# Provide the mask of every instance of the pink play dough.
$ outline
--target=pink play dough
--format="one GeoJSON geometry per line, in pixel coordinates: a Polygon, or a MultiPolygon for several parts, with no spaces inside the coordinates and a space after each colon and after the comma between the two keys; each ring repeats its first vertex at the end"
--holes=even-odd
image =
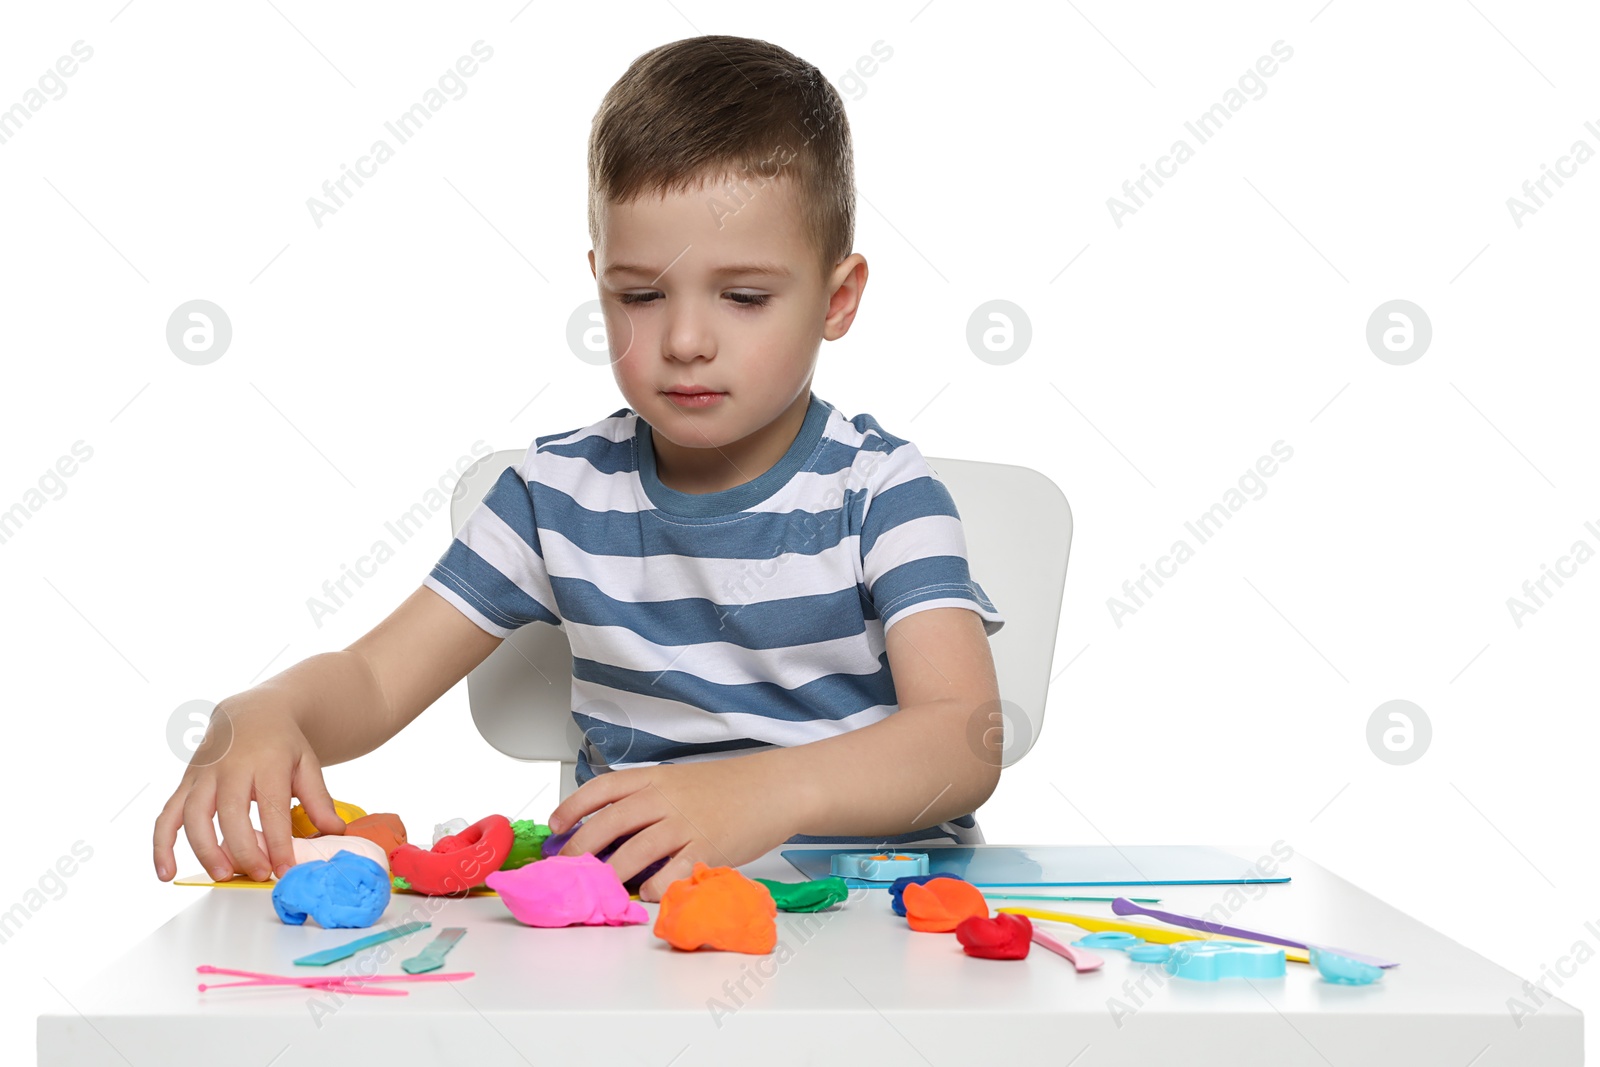
{"type": "Polygon", "coordinates": [[[516,919],[527,925],[541,927],[562,927],[575,924],[615,926],[644,923],[648,917],[644,907],[631,899],[613,867],[589,853],[576,856],[552,856],[509,871],[495,871],[488,875],[486,884],[497,893],[516,919]]]}
{"type": "MultiPolygon", "coordinates": [[[[293,838],[294,863],[298,864],[314,860],[325,860],[341,851],[349,851],[373,860],[385,871],[390,870],[387,857],[379,845],[365,838],[354,835],[325,835],[315,838],[293,838]]],[[[257,829],[256,834],[259,847],[264,855],[269,851],[264,833],[257,829]]]]}

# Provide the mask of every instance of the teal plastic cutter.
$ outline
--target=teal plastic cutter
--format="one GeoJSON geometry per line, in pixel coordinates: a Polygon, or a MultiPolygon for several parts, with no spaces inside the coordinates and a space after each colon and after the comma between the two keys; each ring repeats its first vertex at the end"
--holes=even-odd
{"type": "Polygon", "coordinates": [[[467,931],[464,927],[451,927],[442,929],[430,943],[416,955],[401,962],[402,969],[409,974],[423,973],[439,969],[442,965],[447,954],[467,931]]]}
{"type": "Polygon", "coordinates": [[[425,921],[413,921],[398,925],[387,930],[334,947],[294,959],[294,964],[302,966],[324,966],[348,958],[362,949],[413,933],[432,925],[425,921]]]}

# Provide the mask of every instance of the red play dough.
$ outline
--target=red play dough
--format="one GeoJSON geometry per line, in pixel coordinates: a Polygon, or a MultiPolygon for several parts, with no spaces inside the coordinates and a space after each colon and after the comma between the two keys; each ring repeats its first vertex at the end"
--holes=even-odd
{"type": "Polygon", "coordinates": [[[502,815],[490,815],[457,834],[441,838],[430,851],[411,844],[400,845],[389,857],[391,874],[403,879],[414,892],[434,896],[460,894],[484,883],[490,873],[499,869],[509,854],[514,841],[514,834],[509,821],[502,815]]]}
{"type": "Polygon", "coordinates": [[[933,879],[924,884],[908,883],[903,892],[903,901],[911,929],[923,932],[952,932],[964,918],[973,916],[988,918],[988,904],[977,887],[962,879],[946,877],[933,879]]]}
{"type": "Polygon", "coordinates": [[[1027,916],[1002,912],[991,919],[975,916],[962,920],[954,930],[967,955],[981,958],[998,959],[1023,959],[1029,954],[1033,925],[1027,916]]]}
{"type": "Polygon", "coordinates": [[[731,867],[712,867],[697,861],[690,877],[672,882],[663,894],[653,933],[680,950],[695,950],[703,947],[756,954],[772,953],[776,943],[776,905],[769,891],[731,867]]]}

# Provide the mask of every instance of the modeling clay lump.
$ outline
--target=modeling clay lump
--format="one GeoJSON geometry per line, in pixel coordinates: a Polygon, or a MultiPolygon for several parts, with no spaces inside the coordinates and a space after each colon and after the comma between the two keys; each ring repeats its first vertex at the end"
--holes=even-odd
{"type": "Polygon", "coordinates": [[[513,847],[500,869],[507,871],[517,869],[543,857],[542,846],[552,833],[547,825],[528,820],[515,820],[510,823],[513,831],[513,847]]]}
{"type": "Polygon", "coordinates": [[[702,862],[696,862],[690,877],[671,883],[662,897],[653,932],[675,948],[688,951],[704,948],[759,954],[771,953],[776,943],[776,905],[767,889],[728,866],[712,868],[702,862]]]}
{"type": "MultiPolygon", "coordinates": [[[[346,851],[361,855],[377,863],[387,872],[388,868],[387,856],[379,846],[359,836],[347,835],[325,835],[315,838],[296,838],[292,840],[294,866],[313,861],[330,859],[337,853],[346,851]]],[[[255,830],[256,838],[263,855],[269,854],[266,836],[261,830],[255,830]]]]}
{"type": "Polygon", "coordinates": [[[514,837],[510,822],[502,815],[489,815],[458,834],[442,838],[428,851],[410,843],[399,847],[390,856],[390,870],[407,888],[418,893],[435,896],[463,894],[473,887],[484,884],[489,874],[499,869],[511,851],[514,837]]]}
{"type": "MultiPolygon", "coordinates": [[[[542,842],[541,851],[544,857],[556,856],[565,845],[584,823],[580,822],[566,831],[548,837],[542,842]]],[[[661,869],[670,857],[664,857],[651,863],[623,883],[630,893],[638,893],[642,884],[661,869]]],[[[633,836],[631,832],[614,840],[594,855],[602,861],[608,860],[618,848],[633,836]]]]}
{"type": "Polygon", "coordinates": [[[820,911],[846,899],[849,891],[844,878],[829,877],[796,883],[789,883],[758,878],[753,880],[767,888],[778,910],[786,912],[807,913],[820,911]]]}
{"type": "Polygon", "coordinates": [[[895,914],[902,917],[907,916],[903,898],[904,889],[907,885],[916,884],[922,885],[933,879],[940,878],[954,878],[958,876],[938,873],[906,876],[896,879],[889,888],[891,908],[895,914]]]}
{"type": "Polygon", "coordinates": [[[978,888],[963,879],[952,876],[933,879],[923,884],[908,884],[904,890],[904,903],[910,928],[917,931],[947,933],[955,930],[962,920],[973,916],[985,918],[989,916],[988,905],[978,888]]]}
{"type": "Polygon", "coordinates": [[[993,918],[971,916],[961,921],[954,930],[967,955],[980,958],[999,959],[1022,959],[1028,956],[1032,939],[1032,924],[1027,916],[1007,913],[1000,913],[993,918]]]}
{"type": "MultiPolygon", "coordinates": [[[[321,832],[312,822],[302,806],[297,802],[291,805],[290,812],[291,832],[294,837],[307,838],[318,836],[321,832]]],[[[333,805],[337,816],[346,824],[367,814],[364,810],[353,804],[333,799],[333,805]]]]}
{"type": "Polygon", "coordinates": [[[386,857],[396,849],[407,843],[407,832],[399,816],[392,813],[375,813],[362,816],[346,823],[344,837],[356,836],[366,838],[382,849],[386,857]]]}
{"type": "Polygon", "coordinates": [[[640,904],[630,899],[614,868],[589,853],[574,857],[556,856],[510,870],[497,870],[488,875],[486,885],[494,890],[519,922],[535,927],[563,927],[577,924],[617,926],[644,923],[649,916],[640,904]]]}
{"type": "Polygon", "coordinates": [[[325,928],[370,927],[385,911],[391,896],[389,875],[381,866],[369,858],[350,851],[340,851],[327,860],[314,860],[294,865],[277,882],[272,892],[273,907],[281,921],[290,925],[303,925],[308,915],[325,928]]]}

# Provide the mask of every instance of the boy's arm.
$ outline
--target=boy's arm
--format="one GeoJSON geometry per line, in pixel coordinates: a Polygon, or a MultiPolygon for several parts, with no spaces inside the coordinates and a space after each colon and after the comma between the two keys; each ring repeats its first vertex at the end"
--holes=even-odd
{"type": "Polygon", "coordinates": [[[417,589],[393,613],[345,650],[316,655],[217,705],[212,727],[155,824],[154,855],[158,876],[165,880],[174,874],[173,849],[178,829],[183,826],[198,859],[220,882],[243,870],[260,881],[272,870],[284,870],[294,861],[287,815],[291,795],[299,797],[313,823],[324,832],[337,832],[340,825],[321,779],[320,766],[352,760],[391,738],[493,651],[502,639],[483,631],[431,589],[417,589]],[[261,856],[250,821],[250,802],[257,806],[270,858],[261,856]],[[221,823],[222,843],[217,842],[212,815],[221,823]]]}
{"type": "Polygon", "coordinates": [[[976,810],[991,795],[999,780],[1001,755],[1000,704],[992,655],[980,615],[961,607],[937,607],[906,615],[887,631],[885,643],[900,709],[876,724],[795,747],[761,752],[795,800],[800,822],[794,832],[818,836],[887,836],[924,828],[976,810]]]}

